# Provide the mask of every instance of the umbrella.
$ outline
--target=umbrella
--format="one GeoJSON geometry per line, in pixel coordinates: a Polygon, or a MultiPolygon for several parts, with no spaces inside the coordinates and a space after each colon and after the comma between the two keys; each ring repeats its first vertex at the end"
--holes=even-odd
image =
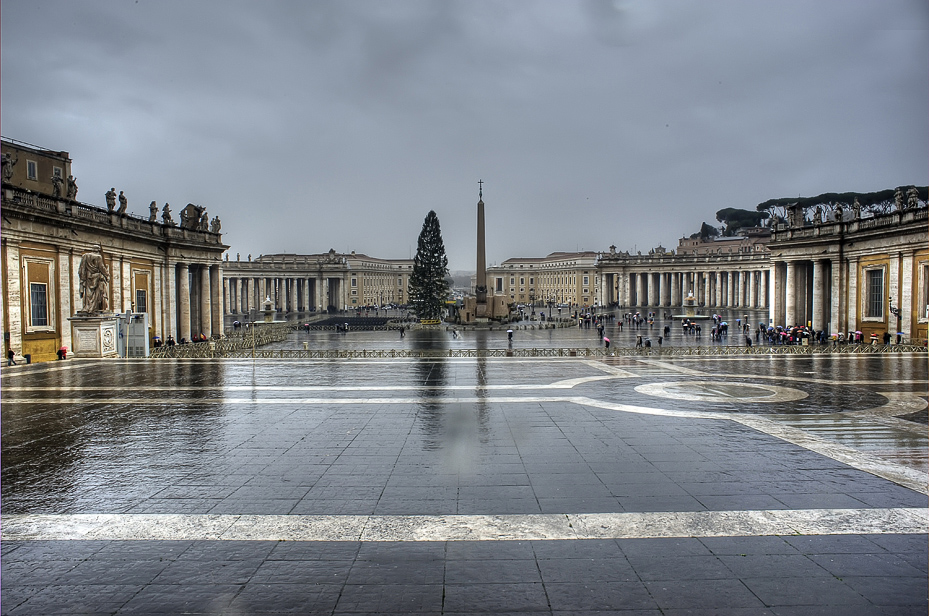
{"type": "Polygon", "coordinates": [[[508,329],[507,332],[508,333],[513,333],[513,330],[512,329],[508,329]]]}

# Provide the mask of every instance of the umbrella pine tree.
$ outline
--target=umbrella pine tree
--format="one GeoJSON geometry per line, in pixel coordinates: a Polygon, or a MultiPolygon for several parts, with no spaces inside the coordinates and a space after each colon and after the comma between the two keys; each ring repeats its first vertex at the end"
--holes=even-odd
{"type": "Polygon", "coordinates": [[[449,292],[447,280],[448,272],[447,266],[448,262],[443,242],[438,218],[434,211],[430,211],[425,218],[419,238],[410,281],[410,298],[417,316],[422,320],[440,320],[449,292]]]}

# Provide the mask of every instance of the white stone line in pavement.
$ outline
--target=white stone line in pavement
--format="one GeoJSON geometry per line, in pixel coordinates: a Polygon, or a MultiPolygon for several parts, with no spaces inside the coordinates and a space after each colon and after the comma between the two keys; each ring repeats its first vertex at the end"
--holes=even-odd
{"type": "MultiPolygon", "coordinates": [[[[375,391],[419,391],[424,390],[447,391],[502,390],[530,390],[571,389],[581,384],[615,379],[623,376],[610,374],[579,377],[546,383],[533,383],[486,385],[455,385],[433,386],[420,385],[334,386],[259,386],[255,385],[229,386],[147,386],[133,387],[133,391],[160,391],[173,392],[192,391],[201,392],[205,391],[228,392],[253,391],[293,392],[336,391],[358,392],[375,391]]],[[[6,392],[79,392],[112,391],[114,387],[93,387],[73,386],[51,387],[27,386],[8,386],[3,388],[6,392]]]]}
{"type": "Polygon", "coordinates": [[[651,359],[643,359],[635,358],[637,362],[651,366],[660,368],[688,375],[707,377],[712,375],[704,370],[698,370],[681,366],[671,362],[651,359]]]}
{"type": "Polygon", "coordinates": [[[808,393],[797,389],[765,384],[710,380],[708,381],[672,381],[643,384],[633,388],[639,393],[663,398],[692,401],[729,404],[741,402],[752,403],[770,403],[795,401],[808,397],[808,393]]]}
{"type": "Polygon", "coordinates": [[[820,454],[858,469],[883,478],[923,494],[929,494],[929,474],[873,456],[847,446],[828,440],[798,428],[782,424],[758,415],[732,415],[729,419],[820,454]]]}
{"type": "Polygon", "coordinates": [[[220,541],[359,541],[386,542],[614,539],[692,537],[749,537],[779,535],[924,534],[929,530],[929,510],[912,508],[888,508],[884,509],[826,509],[570,514],[453,515],[437,516],[411,515],[379,516],[321,515],[111,514],[76,514],[68,515],[20,514],[3,516],[1,540],[5,541],[96,540],[168,541],[177,540],[220,541]]]}

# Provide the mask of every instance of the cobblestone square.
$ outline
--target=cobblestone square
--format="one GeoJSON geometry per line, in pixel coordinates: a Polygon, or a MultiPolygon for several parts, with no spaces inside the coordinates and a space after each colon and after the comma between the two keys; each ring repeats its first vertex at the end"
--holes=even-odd
{"type": "Polygon", "coordinates": [[[3,372],[2,440],[3,456],[2,612],[6,614],[279,614],[502,613],[743,614],[924,614],[927,609],[927,437],[925,424],[912,421],[927,409],[925,355],[882,356],[781,356],[560,359],[492,358],[361,360],[82,360],[11,368],[3,372]]]}

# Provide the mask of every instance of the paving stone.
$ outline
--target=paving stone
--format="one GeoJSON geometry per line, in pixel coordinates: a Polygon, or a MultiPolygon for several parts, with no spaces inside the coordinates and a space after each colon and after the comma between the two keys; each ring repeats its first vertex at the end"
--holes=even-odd
{"type": "Polygon", "coordinates": [[[71,363],[54,372],[25,370],[0,374],[3,463],[2,613],[368,613],[621,614],[628,616],[729,614],[926,614],[929,541],[919,524],[927,503],[924,465],[900,466],[893,448],[927,457],[929,437],[912,432],[898,439],[866,432],[867,420],[846,423],[834,434],[820,430],[826,416],[871,409],[887,402],[875,390],[924,392],[929,363],[926,357],[687,358],[617,358],[601,361],[472,359],[377,362],[282,361],[71,363]],[[729,382],[770,383],[803,390],[808,397],[795,403],[701,402],[651,396],[634,389],[645,383],[673,384],[720,376],[729,382]],[[18,525],[38,531],[68,519],[74,535],[63,541],[8,536],[18,525]],[[79,535],[103,528],[130,534],[111,540],[79,535]],[[248,532],[282,534],[243,542],[248,532]],[[781,534],[759,534],[751,519],[781,534]],[[680,527],[688,536],[655,538],[680,527]],[[797,527],[775,525],[786,513],[797,527]],[[798,534],[808,527],[838,534],[798,534]],[[404,541],[359,541],[363,529],[370,538],[404,541]],[[647,412],[625,412],[625,403],[647,412]]]}

